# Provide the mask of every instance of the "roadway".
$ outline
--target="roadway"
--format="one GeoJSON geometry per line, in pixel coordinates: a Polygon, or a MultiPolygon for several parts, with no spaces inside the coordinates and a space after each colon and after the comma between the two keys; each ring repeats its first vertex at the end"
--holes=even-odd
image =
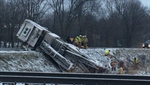
{"type": "Polygon", "coordinates": [[[122,75],[106,74],[108,75],[104,74],[87,73],[40,73],[18,72],[0,72],[0,81],[3,82],[17,82],[34,83],[46,83],[69,84],[76,84],[93,85],[149,85],[150,81],[150,76],[134,75],[122,75]]]}

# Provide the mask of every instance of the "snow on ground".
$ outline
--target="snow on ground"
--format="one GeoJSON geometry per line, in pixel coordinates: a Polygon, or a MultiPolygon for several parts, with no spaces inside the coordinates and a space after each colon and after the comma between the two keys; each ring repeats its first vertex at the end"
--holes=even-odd
{"type": "Polygon", "coordinates": [[[46,60],[46,56],[45,58],[41,53],[32,51],[28,52],[30,51],[0,51],[0,67],[1,67],[0,71],[4,71],[19,72],[19,71],[24,72],[28,71],[29,72],[58,72],[57,68],[47,59],[46,60]]]}
{"type": "Polygon", "coordinates": [[[129,49],[125,48],[127,49],[119,49],[116,54],[116,56],[120,59],[122,59],[123,57],[123,59],[126,63],[126,67],[129,67],[127,69],[127,73],[130,74],[149,74],[150,72],[150,49],[138,48],[140,49],[135,48],[133,49],[129,49]],[[135,58],[135,57],[139,59],[139,63],[136,67],[133,63],[132,64],[133,58],[135,58]]]}
{"type": "Polygon", "coordinates": [[[104,53],[103,50],[99,51],[98,49],[80,49],[80,53],[81,52],[87,56],[91,59],[94,60],[97,66],[109,69],[111,68],[110,64],[111,62],[110,58],[109,58],[105,56],[104,57],[104,53]]]}
{"type": "MultiPolygon", "coordinates": [[[[79,51],[83,53],[84,54],[90,58],[88,59],[94,60],[97,65],[103,67],[108,68],[110,71],[111,66],[110,65],[111,59],[106,56],[104,56],[105,50],[107,49],[111,50],[111,54],[115,55],[118,60],[120,61],[124,61],[125,63],[125,74],[142,74],[140,75],[146,74],[150,74],[150,49],[138,48],[89,48],[87,49],[80,49],[79,51]],[[136,67],[133,63],[133,58],[136,57],[139,59],[139,63],[136,67]]],[[[31,51],[12,51],[8,50],[10,51],[0,51],[0,67],[1,67],[0,71],[11,71],[11,72],[15,71],[19,72],[20,71],[27,72],[25,71],[32,72],[59,72],[58,68],[47,58],[40,53],[39,52],[31,51]]]]}
{"type": "MultiPolygon", "coordinates": [[[[98,64],[103,66],[108,65],[108,69],[109,67],[109,65],[111,61],[107,58],[109,57],[104,56],[105,50],[107,49],[111,50],[111,54],[115,56],[119,61],[124,61],[125,63],[125,67],[126,67],[124,71],[125,71],[126,74],[150,74],[150,49],[138,48],[91,48],[87,49],[80,49],[81,52],[87,55],[88,55],[88,57],[93,59],[97,61],[98,63],[100,63],[98,64]],[[135,57],[139,59],[139,63],[136,67],[133,63],[133,60],[135,57]]],[[[120,68],[116,69],[119,70],[119,69],[120,68]]]]}

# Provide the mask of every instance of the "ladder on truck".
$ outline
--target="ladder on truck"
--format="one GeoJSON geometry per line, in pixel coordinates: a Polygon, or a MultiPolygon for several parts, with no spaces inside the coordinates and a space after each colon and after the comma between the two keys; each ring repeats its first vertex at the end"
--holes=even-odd
{"type": "Polygon", "coordinates": [[[61,65],[61,68],[62,66],[65,70],[69,70],[73,67],[73,63],[61,55],[54,49],[48,44],[47,43],[43,41],[40,46],[41,49],[48,55],[53,59],[54,59],[54,61],[60,65],[61,65]]]}

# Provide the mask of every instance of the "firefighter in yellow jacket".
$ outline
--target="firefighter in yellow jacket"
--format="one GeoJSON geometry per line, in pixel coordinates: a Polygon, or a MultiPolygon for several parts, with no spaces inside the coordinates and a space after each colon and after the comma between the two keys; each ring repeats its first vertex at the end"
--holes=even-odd
{"type": "Polygon", "coordinates": [[[80,39],[81,34],[80,36],[76,36],[75,41],[74,41],[76,46],[79,47],[81,47],[81,37],[80,39]]]}
{"type": "Polygon", "coordinates": [[[123,67],[120,67],[119,70],[119,74],[123,74],[123,67]]]}
{"type": "Polygon", "coordinates": [[[81,40],[80,44],[81,42],[81,48],[84,48],[84,36],[82,35],[79,36],[81,40]]]}
{"type": "Polygon", "coordinates": [[[84,48],[88,48],[87,42],[88,44],[88,39],[86,35],[84,36],[83,37],[83,44],[84,48]]]}
{"type": "Polygon", "coordinates": [[[105,50],[105,56],[106,56],[110,55],[110,50],[105,50]]]}
{"type": "Polygon", "coordinates": [[[135,57],[133,61],[134,64],[137,65],[139,63],[138,58],[135,57]]]}

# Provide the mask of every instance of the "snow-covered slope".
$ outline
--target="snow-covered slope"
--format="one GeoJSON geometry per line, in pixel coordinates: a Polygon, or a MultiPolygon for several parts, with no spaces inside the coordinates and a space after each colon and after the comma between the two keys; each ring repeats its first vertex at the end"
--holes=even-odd
{"type": "MultiPolygon", "coordinates": [[[[101,65],[106,66],[104,65],[109,65],[111,61],[110,62],[107,56],[107,59],[105,55],[104,57],[105,50],[107,49],[111,50],[111,54],[112,54],[118,59],[116,60],[123,61],[125,64],[125,68],[124,73],[129,74],[150,74],[150,49],[138,48],[94,48],[96,49],[92,48],[90,49],[80,49],[81,52],[88,55],[91,58],[95,60],[101,65]],[[133,60],[136,56],[137,59],[138,57],[139,63],[136,67],[133,63],[133,60]]],[[[118,69],[119,71],[119,68],[118,69]]]]}
{"type": "MultiPolygon", "coordinates": [[[[110,49],[112,54],[120,61],[124,61],[125,63],[125,73],[128,74],[150,74],[150,49],[138,48],[90,48],[88,49],[80,49],[79,51],[86,55],[91,59],[94,60],[97,65],[103,67],[107,68],[110,70],[111,70],[111,66],[110,65],[111,61],[109,57],[105,56],[104,57],[104,53],[106,49],[110,49]],[[134,66],[133,62],[133,58],[136,57],[139,59],[139,64],[136,66],[134,66]]],[[[0,71],[18,71],[41,72],[59,72],[58,68],[47,58],[40,53],[39,52],[31,51],[0,51],[0,67],[1,67],[0,71]]],[[[79,69],[81,70],[83,69],[79,69]]],[[[80,72],[82,71],[78,71],[80,72]]]]}
{"type": "Polygon", "coordinates": [[[34,72],[58,72],[57,68],[47,59],[46,60],[46,56],[45,58],[41,53],[32,51],[28,52],[30,51],[0,51],[0,67],[1,67],[0,71],[13,71],[11,72],[16,71],[14,72],[18,71],[16,72],[20,71],[25,72],[25,71],[34,72]]]}

